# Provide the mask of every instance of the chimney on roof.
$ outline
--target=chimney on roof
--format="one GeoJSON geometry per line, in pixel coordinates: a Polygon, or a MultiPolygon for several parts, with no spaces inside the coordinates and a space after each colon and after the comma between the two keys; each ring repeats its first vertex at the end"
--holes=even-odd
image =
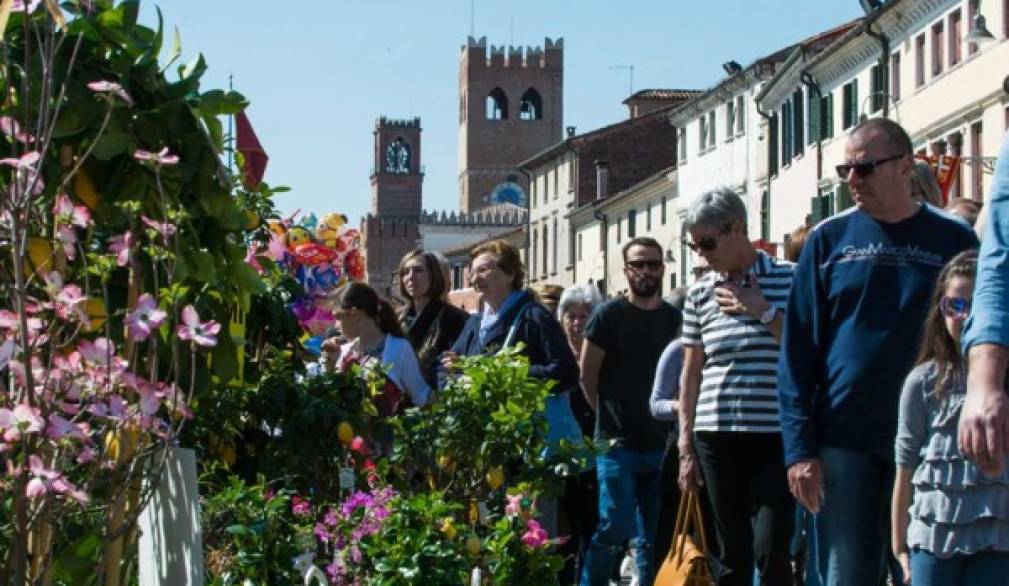
{"type": "Polygon", "coordinates": [[[575,136],[576,134],[576,127],[574,126],[567,126],[566,128],[567,138],[571,138],[575,136]]]}
{"type": "Polygon", "coordinates": [[[597,193],[596,198],[598,200],[605,198],[608,194],[608,162],[604,160],[595,160],[596,174],[596,188],[597,193]]]}

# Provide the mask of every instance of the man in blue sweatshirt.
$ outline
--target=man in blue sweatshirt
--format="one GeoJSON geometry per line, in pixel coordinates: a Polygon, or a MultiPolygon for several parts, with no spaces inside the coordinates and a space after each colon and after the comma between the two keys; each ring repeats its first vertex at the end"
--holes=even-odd
{"type": "Polygon", "coordinates": [[[912,144],[906,132],[894,121],[878,118],[863,122],[851,132],[845,151],[845,163],[836,167],[841,179],[849,183],[855,207],[823,222],[811,232],[795,270],[787,311],[779,363],[779,404],[789,488],[798,501],[816,515],[817,568],[824,586],[862,586],[882,583],[888,539],[889,498],[894,476],[893,454],[900,389],[916,354],[930,296],[940,269],[958,252],[979,245],[967,224],[937,209],[912,200],[909,178],[913,164],[912,144]]]}

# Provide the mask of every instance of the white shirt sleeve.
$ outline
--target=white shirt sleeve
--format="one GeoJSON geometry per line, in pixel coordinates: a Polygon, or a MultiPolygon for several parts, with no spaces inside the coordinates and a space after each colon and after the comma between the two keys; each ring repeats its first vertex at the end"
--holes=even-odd
{"type": "Polygon", "coordinates": [[[408,393],[414,405],[419,407],[427,404],[431,396],[431,390],[421,374],[418,361],[415,353],[407,340],[393,336],[387,336],[386,349],[383,358],[383,362],[391,366],[389,377],[402,390],[408,393]]]}

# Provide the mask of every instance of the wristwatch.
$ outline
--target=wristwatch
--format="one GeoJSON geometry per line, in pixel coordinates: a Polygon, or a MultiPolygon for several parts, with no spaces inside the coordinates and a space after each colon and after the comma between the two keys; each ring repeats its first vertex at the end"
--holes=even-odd
{"type": "Polygon", "coordinates": [[[777,314],[778,310],[776,306],[772,305],[761,314],[759,319],[761,323],[765,325],[769,325],[774,319],[777,314]]]}

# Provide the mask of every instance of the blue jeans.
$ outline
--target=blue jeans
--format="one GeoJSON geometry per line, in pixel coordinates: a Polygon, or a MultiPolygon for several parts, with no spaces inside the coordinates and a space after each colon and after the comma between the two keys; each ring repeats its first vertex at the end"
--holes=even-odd
{"type": "Polygon", "coordinates": [[[916,549],[911,552],[910,562],[913,586],[989,586],[1009,584],[1009,552],[986,551],[971,555],[957,555],[948,559],[937,558],[925,551],[916,549]]]}
{"type": "Polygon", "coordinates": [[[884,452],[872,453],[836,447],[822,446],[819,453],[824,479],[824,496],[819,513],[815,517],[814,538],[820,582],[823,586],[863,586],[881,584],[884,576],[889,540],[889,505],[895,473],[892,455],[884,452]]]}
{"type": "Polygon", "coordinates": [[[599,487],[599,524],[589,546],[580,580],[582,586],[607,586],[614,557],[620,553],[624,541],[632,537],[632,547],[635,551],[640,585],[650,585],[654,579],[655,571],[652,551],[658,516],[660,493],[660,470],[663,454],[662,450],[642,452],[619,447],[615,447],[597,458],[597,475],[599,487]],[[636,526],[641,528],[634,536],[636,526]]]}

